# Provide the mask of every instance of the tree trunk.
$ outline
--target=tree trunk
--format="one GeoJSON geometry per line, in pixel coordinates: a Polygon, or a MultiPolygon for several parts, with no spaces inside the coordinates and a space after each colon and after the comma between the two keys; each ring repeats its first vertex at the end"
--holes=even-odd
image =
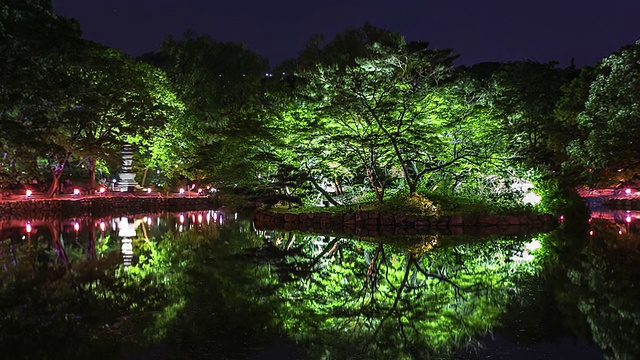
{"type": "Polygon", "coordinates": [[[52,178],[52,183],[46,195],[50,198],[55,198],[59,192],[60,181],[59,180],[62,175],[63,171],[54,171],[52,178]]]}
{"type": "Polygon", "coordinates": [[[86,159],[88,160],[87,161],[89,173],[89,188],[92,189],[96,189],[95,172],[96,166],[96,160],[90,157],[86,159]]]}
{"type": "Polygon", "coordinates": [[[309,177],[309,179],[313,186],[324,195],[328,202],[335,206],[339,206],[340,205],[337,201],[332,198],[330,194],[323,189],[312,177],[309,177]]]}
{"type": "Polygon", "coordinates": [[[384,184],[382,187],[378,186],[377,182],[375,178],[372,170],[367,166],[365,166],[365,170],[366,174],[371,186],[374,190],[378,203],[381,204],[383,203],[384,195],[384,184]]]}
{"type": "Polygon", "coordinates": [[[146,167],[144,172],[143,175],[140,185],[140,186],[144,187],[144,186],[149,168],[150,167],[146,167]]]}

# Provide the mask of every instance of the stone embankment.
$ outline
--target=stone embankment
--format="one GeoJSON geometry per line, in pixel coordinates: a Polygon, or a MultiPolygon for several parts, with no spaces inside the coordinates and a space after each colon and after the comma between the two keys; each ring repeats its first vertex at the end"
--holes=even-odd
{"type": "Polygon", "coordinates": [[[559,222],[554,216],[546,214],[512,215],[442,216],[435,218],[421,218],[417,216],[384,214],[368,211],[360,211],[355,213],[337,214],[324,212],[316,213],[304,213],[300,214],[261,212],[254,214],[254,223],[258,229],[265,229],[299,230],[305,232],[333,232],[351,234],[362,236],[398,236],[411,235],[428,232],[433,232],[456,235],[472,234],[477,235],[502,234],[506,235],[523,234],[548,231],[557,226],[559,222]]]}
{"type": "Polygon", "coordinates": [[[91,197],[72,199],[34,199],[15,201],[0,201],[0,218],[21,218],[38,219],[93,216],[110,216],[149,212],[176,211],[210,209],[213,205],[210,199],[206,197],[189,198],[185,197],[149,197],[127,196],[114,196],[112,197],[91,197]]]}
{"type": "Polygon", "coordinates": [[[640,199],[636,198],[611,198],[603,202],[605,206],[614,209],[619,209],[636,210],[640,209],[640,199]]]}

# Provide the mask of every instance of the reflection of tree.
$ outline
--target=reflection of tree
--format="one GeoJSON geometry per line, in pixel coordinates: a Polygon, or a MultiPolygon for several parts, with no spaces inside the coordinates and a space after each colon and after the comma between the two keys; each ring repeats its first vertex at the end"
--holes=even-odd
{"type": "Polygon", "coordinates": [[[314,359],[328,351],[334,358],[345,358],[360,353],[368,357],[400,358],[405,357],[426,358],[434,354],[448,354],[461,345],[469,344],[473,338],[486,332],[497,322],[515,286],[516,277],[538,269],[525,255],[522,242],[501,239],[479,243],[435,248],[422,254],[409,250],[380,243],[376,244],[310,236],[298,241],[298,247],[292,248],[290,243],[273,241],[267,246],[291,255],[284,258],[287,271],[295,268],[298,272],[279,291],[283,299],[280,315],[284,328],[299,341],[307,345],[314,359]]]}
{"type": "MultiPolygon", "coordinates": [[[[566,280],[563,288],[558,290],[558,298],[569,319],[573,319],[572,325],[578,332],[591,333],[594,342],[607,353],[608,358],[619,359],[633,359],[640,358],[640,346],[637,340],[640,338],[640,289],[637,284],[640,273],[640,248],[635,237],[618,234],[616,227],[605,223],[594,225],[595,235],[589,243],[570,257],[571,261],[567,261],[565,266],[566,280]]],[[[577,238],[575,235],[566,234],[567,239],[577,238]]],[[[585,235],[577,235],[581,240],[585,235]]]]}

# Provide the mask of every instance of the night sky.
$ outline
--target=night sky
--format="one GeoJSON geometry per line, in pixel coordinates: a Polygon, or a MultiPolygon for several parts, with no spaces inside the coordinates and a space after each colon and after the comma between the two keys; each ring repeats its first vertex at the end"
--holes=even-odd
{"type": "Polygon", "coordinates": [[[345,29],[368,22],[375,26],[399,32],[409,41],[417,40],[430,42],[432,48],[451,48],[461,55],[458,64],[469,65],[486,61],[508,61],[531,60],[543,62],[558,61],[561,66],[568,66],[573,57],[577,66],[592,65],[625,45],[631,44],[640,38],[640,0],[545,0],[529,1],[507,0],[334,0],[301,0],[263,1],[247,0],[53,0],[55,13],[79,20],[85,38],[120,49],[125,53],[135,56],[158,49],[161,42],[169,36],[181,38],[186,29],[193,29],[199,34],[206,34],[219,41],[243,42],[252,50],[269,58],[271,65],[275,66],[283,60],[296,57],[312,34],[322,33],[329,39],[345,29]]]}

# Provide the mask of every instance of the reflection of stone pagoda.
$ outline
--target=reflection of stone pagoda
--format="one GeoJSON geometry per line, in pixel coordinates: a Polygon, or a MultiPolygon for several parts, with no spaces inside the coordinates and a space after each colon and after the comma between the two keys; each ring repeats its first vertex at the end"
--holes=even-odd
{"type": "Polygon", "coordinates": [[[116,190],[123,192],[123,191],[127,191],[131,192],[135,189],[139,189],[141,188],[134,178],[136,174],[132,171],[132,167],[133,149],[131,145],[127,144],[123,148],[122,155],[123,161],[122,172],[118,173],[119,180],[116,186],[116,190]]]}

